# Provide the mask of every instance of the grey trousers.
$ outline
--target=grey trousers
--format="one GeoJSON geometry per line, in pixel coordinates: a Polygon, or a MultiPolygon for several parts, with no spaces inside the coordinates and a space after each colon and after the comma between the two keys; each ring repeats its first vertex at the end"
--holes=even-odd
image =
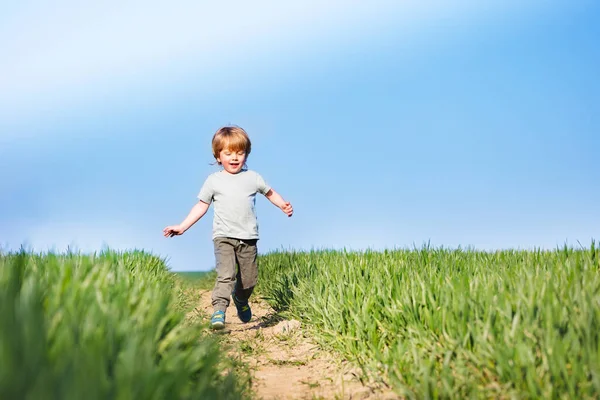
{"type": "Polygon", "coordinates": [[[230,303],[230,297],[233,293],[241,303],[247,302],[255,287],[258,277],[257,254],[257,239],[247,240],[243,240],[231,238],[218,237],[213,240],[214,244],[217,278],[212,294],[212,304],[215,311],[225,311],[230,303]]]}

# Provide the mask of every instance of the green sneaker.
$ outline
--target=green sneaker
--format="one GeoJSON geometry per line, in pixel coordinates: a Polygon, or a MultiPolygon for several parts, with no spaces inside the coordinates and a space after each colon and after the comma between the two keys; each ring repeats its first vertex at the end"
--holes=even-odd
{"type": "Polygon", "coordinates": [[[224,328],[225,324],[225,313],[222,311],[215,311],[212,316],[211,319],[211,325],[212,329],[219,330],[224,328]]]}
{"type": "Polygon", "coordinates": [[[249,322],[251,320],[252,314],[248,301],[242,302],[237,299],[235,295],[235,294],[232,293],[232,298],[237,310],[237,314],[240,320],[245,323],[249,322]]]}

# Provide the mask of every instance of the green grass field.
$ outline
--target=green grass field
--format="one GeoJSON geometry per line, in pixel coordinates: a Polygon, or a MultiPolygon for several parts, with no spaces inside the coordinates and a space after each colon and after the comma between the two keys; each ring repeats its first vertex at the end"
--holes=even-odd
{"type": "Polygon", "coordinates": [[[323,251],[304,253],[277,252],[261,258],[260,269],[261,291],[277,309],[302,319],[324,346],[359,364],[368,376],[385,380],[397,393],[410,398],[543,398],[596,399],[600,396],[600,253],[593,242],[590,248],[578,250],[567,248],[551,251],[503,251],[487,253],[470,250],[423,249],[410,251],[361,252],[323,251]]]}
{"type": "Polygon", "coordinates": [[[75,254],[56,255],[12,254],[0,255],[0,399],[243,399],[244,386],[238,383],[231,364],[220,355],[218,342],[197,325],[186,324],[183,318],[185,305],[184,286],[169,272],[161,259],[139,252],[121,254],[109,251],[98,255],[86,256],[75,254]]]}
{"type": "MultiPolygon", "coordinates": [[[[594,243],[587,249],[564,248],[551,251],[510,251],[486,252],[429,248],[375,252],[318,251],[308,252],[275,252],[260,257],[258,296],[264,296],[278,312],[299,318],[323,347],[361,366],[365,376],[391,386],[398,394],[410,398],[541,398],[598,399],[600,395],[600,252],[594,243]]],[[[244,398],[246,380],[237,378],[234,367],[219,355],[219,343],[198,325],[184,323],[183,316],[195,300],[190,298],[198,287],[212,288],[215,273],[170,273],[162,260],[143,252],[117,253],[108,251],[98,255],[0,254],[0,398],[13,399],[145,399],[244,398]]]]}
{"type": "Polygon", "coordinates": [[[211,276],[211,272],[193,271],[187,271],[185,272],[175,272],[175,274],[183,279],[183,280],[188,281],[194,283],[202,281],[206,279],[210,274],[211,276]]]}

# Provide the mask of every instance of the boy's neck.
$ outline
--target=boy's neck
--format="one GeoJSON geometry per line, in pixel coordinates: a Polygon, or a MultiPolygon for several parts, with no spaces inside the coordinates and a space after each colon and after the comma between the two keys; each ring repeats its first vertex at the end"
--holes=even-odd
{"type": "Polygon", "coordinates": [[[241,169],[240,171],[233,173],[226,171],[228,170],[222,169],[221,172],[222,172],[229,175],[237,175],[243,172],[245,172],[248,170],[246,169],[241,169]]]}

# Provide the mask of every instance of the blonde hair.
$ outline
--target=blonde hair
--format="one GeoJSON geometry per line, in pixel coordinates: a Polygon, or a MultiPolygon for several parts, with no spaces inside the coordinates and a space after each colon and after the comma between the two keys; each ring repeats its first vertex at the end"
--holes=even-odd
{"type": "Polygon", "coordinates": [[[213,155],[219,165],[221,164],[218,159],[220,152],[224,149],[228,149],[234,152],[245,151],[247,157],[251,151],[251,142],[245,130],[236,126],[225,126],[217,130],[212,139],[212,147],[213,155]]]}

